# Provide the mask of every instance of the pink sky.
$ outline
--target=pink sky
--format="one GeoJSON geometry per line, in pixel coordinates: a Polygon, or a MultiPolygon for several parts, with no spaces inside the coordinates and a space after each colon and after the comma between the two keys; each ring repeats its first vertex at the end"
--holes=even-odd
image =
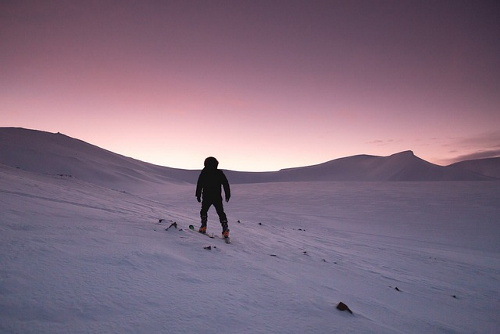
{"type": "Polygon", "coordinates": [[[0,126],[22,127],[66,134],[118,153],[164,166],[192,169],[200,168],[206,155],[217,156],[223,169],[262,171],[315,164],[342,157],[360,154],[389,155],[406,149],[433,163],[447,164],[464,158],[500,156],[500,5],[495,1],[200,1],[49,1],[4,1],[0,3],[0,126]]]}

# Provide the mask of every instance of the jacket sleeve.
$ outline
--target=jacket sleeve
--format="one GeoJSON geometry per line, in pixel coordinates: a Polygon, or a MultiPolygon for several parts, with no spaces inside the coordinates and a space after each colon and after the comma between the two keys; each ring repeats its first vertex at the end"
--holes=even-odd
{"type": "Polygon", "coordinates": [[[201,197],[203,185],[202,186],[203,182],[203,175],[201,172],[198,178],[196,190],[195,196],[198,198],[201,197]]]}
{"type": "Polygon", "coordinates": [[[225,195],[226,200],[230,200],[229,199],[231,196],[230,188],[228,180],[224,173],[221,170],[222,183],[225,195]]]}

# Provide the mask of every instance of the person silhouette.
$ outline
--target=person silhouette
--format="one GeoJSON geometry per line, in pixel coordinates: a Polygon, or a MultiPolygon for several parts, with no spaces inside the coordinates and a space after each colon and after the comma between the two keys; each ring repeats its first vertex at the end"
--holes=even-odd
{"type": "Polygon", "coordinates": [[[223,187],[226,201],[228,203],[231,195],[229,183],[223,171],[218,169],[218,162],[216,158],[212,157],[207,157],[204,162],[204,167],[198,178],[196,190],[196,197],[199,203],[201,201],[201,212],[200,210],[201,224],[199,231],[201,233],[206,233],[207,228],[208,212],[209,209],[213,204],[219,217],[220,223],[222,227],[222,234],[224,238],[229,239],[229,232],[227,216],[224,211],[221,192],[221,186],[223,187]]]}

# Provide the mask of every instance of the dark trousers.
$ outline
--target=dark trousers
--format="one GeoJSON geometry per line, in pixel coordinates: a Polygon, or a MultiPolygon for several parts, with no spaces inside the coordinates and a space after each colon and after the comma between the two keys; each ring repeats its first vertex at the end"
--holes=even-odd
{"type": "Polygon", "coordinates": [[[223,223],[227,223],[227,218],[223,208],[222,198],[221,197],[217,198],[206,198],[204,197],[202,201],[202,205],[201,209],[200,214],[202,221],[202,225],[206,225],[208,216],[208,212],[209,208],[213,205],[215,208],[220,220],[221,224],[223,223]]]}

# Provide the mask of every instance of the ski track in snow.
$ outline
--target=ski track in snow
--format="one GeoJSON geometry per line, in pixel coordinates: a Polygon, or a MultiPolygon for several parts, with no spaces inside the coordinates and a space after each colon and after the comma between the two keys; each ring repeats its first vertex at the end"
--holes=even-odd
{"type": "MultiPolygon", "coordinates": [[[[498,224],[500,191],[494,184],[475,183],[387,184],[297,183],[238,185],[233,187],[233,199],[225,206],[230,222],[232,244],[226,245],[221,238],[210,239],[186,229],[191,224],[199,226],[199,205],[194,198],[194,186],[166,184],[164,192],[134,194],[106,188],[63,176],[38,175],[2,167],[0,171],[0,333],[299,333],[494,333],[500,323],[497,315],[500,310],[500,270],[499,247],[492,242],[500,236],[498,224]],[[346,303],[355,313],[340,312],[335,308],[339,301],[346,303]],[[161,218],[177,222],[179,229],[165,230],[171,222],[158,223],[161,218]]],[[[212,208],[209,214],[209,231],[218,235],[221,227],[212,208]]]]}

